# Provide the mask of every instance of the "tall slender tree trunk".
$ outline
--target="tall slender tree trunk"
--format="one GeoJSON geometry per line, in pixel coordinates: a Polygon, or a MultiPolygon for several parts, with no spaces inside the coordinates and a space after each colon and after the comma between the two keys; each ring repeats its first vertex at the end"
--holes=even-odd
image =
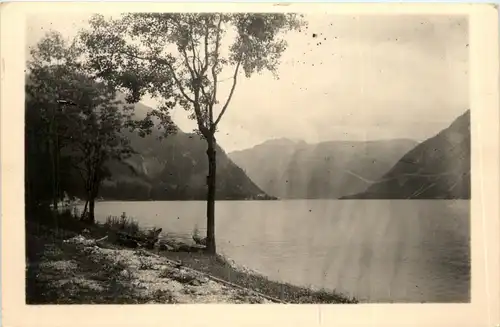
{"type": "Polygon", "coordinates": [[[95,223],[95,197],[92,196],[90,200],[89,201],[88,221],[93,224],[95,223]]]}
{"type": "Polygon", "coordinates": [[[59,178],[58,169],[58,155],[59,147],[57,135],[57,119],[55,115],[56,108],[52,106],[52,114],[50,122],[49,131],[49,148],[51,160],[51,164],[52,192],[52,200],[53,208],[56,212],[58,211],[59,193],[58,176],[59,178]]]}
{"type": "MultiPolygon", "coordinates": [[[[60,179],[60,151],[61,153],[59,138],[57,134],[55,136],[55,143],[54,164],[54,170],[55,174],[54,179],[55,177],[54,183],[55,187],[56,201],[58,207],[60,201],[62,198],[61,194],[60,179]]],[[[56,126],[56,130],[57,132],[57,128],[56,126]]]]}
{"type": "Polygon", "coordinates": [[[85,202],[84,209],[81,216],[81,219],[85,220],[86,218],[88,206],[89,203],[88,198],[85,202]]]}
{"type": "Polygon", "coordinates": [[[58,210],[58,206],[57,185],[57,179],[56,174],[57,176],[56,168],[55,149],[54,140],[50,139],[52,140],[49,140],[49,152],[51,164],[51,171],[50,176],[51,176],[52,198],[52,202],[53,210],[57,211],[58,210]]]}
{"type": "Polygon", "coordinates": [[[89,191],[89,198],[88,200],[89,204],[88,217],[88,221],[93,224],[95,223],[95,201],[97,197],[98,193],[99,183],[98,181],[99,177],[97,172],[94,172],[94,175],[91,181],[91,185],[89,191]]]}
{"type": "Polygon", "coordinates": [[[83,212],[82,217],[86,221],[93,224],[95,221],[95,202],[96,196],[93,194],[95,194],[93,190],[88,190],[87,193],[87,198],[84,210],[84,214],[83,212]]]}
{"type": "Polygon", "coordinates": [[[215,254],[216,252],[215,229],[215,202],[216,180],[216,157],[215,142],[215,138],[213,135],[207,139],[208,146],[207,153],[209,165],[209,169],[207,179],[207,184],[208,188],[207,195],[207,228],[206,249],[208,253],[215,254]]]}

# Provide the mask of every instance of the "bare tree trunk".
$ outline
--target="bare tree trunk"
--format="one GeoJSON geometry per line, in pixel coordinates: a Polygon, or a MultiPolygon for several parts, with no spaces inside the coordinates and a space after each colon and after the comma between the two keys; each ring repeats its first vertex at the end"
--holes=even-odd
{"type": "Polygon", "coordinates": [[[95,223],[95,215],[94,211],[95,207],[95,198],[93,195],[89,201],[89,206],[88,221],[93,224],[95,223]]]}
{"type": "Polygon", "coordinates": [[[213,135],[207,139],[208,146],[207,153],[209,164],[209,170],[207,178],[207,184],[208,188],[207,197],[207,228],[206,249],[208,253],[215,254],[216,252],[215,229],[215,202],[216,180],[216,162],[215,139],[213,135]]]}
{"type": "Polygon", "coordinates": [[[49,142],[49,152],[51,163],[51,170],[50,177],[51,175],[52,196],[52,202],[53,210],[57,211],[58,210],[58,206],[57,185],[57,181],[56,174],[57,176],[56,168],[55,155],[55,151],[54,140],[51,139],[49,142]]]}
{"type": "Polygon", "coordinates": [[[49,148],[51,160],[52,194],[53,209],[57,212],[58,211],[59,193],[60,188],[59,183],[59,152],[60,150],[59,145],[59,141],[57,133],[57,127],[56,108],[52,106],[52,113],[49,128],[49,148]]]}
{"type": "Polygon", "coordinates": [[[81,216],[81,219],[86,219],[86,215],[88,207],[89,202],[88,199],[87,199],[85,203],[84,209],[81,216]]]}
{"type": "Polygon", "coordinates": [[[91,184],[89,192],[89,200],[88,198],[89,204],[88,221],[92,224],[96,223],[95,222],[95,201],[97,197],[98,193],[99,183],[98,181],[99,177],[97,172],[94,172],[94,175],[91,181],[91,184]]]}
{"type": "MultiPolygon", "coordinates": [[[[57,134],[55,136],[55,143],[54,164],[54,170],[55,174],[54,176],[54,180],[56,199],[57,207],[61,199],[60,174],[60,151],[61,153],[59,138],[57,134]]],[[[56,122],[56,134],[57,132],[57,120],[56,122]]]]}
{"type": "Polygon", "coordinates": [[[95,213],[94,215],[95,207],[95,200],[96,196],[94,196],[94,192],[92,190],[88,190],[87,193],[87,197],[84,210],[82,217],[84,220],[93,224],[95,221],[95,213]]]}
{"type": "Polygon", "coordinates": [[[51,172],[50,172],[52,191],[52,208],[51,213],[55,229],[58,230],[58,200],[57,193],[56,174],[54,141],[52,138],[53,119],[50,124],[49,133],[49,138],[48,145],[51,164],[51,172]]]}

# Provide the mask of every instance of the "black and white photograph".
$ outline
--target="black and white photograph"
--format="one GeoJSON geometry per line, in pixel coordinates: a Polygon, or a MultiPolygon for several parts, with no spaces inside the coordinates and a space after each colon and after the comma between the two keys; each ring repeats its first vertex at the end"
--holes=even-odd
{"type": "Polygon", "coordinates": [[[24,50],[24,163],[25,305],[100,304],[191,304],[471,304],[472,283],[471,206],[473,182],[471,118],[476,112],[471,103],[471,45],[469,16],[464,14],[380,13],[351,14],[332,11],[251,11],[118,11],[93,11],[90,5],[87,12],[44,11],[26,16],[24,50]]]}
{"type": "Polygon", "coordinates": [[[459,15],[352,15],[284,13],[129,13],[119,14],[46,14],[29,17],[26,22],[25,126],[26,300],[27,304],[274,303],[464,303],[470,302],[471,273],[470,244],[471,150],[469,91],[469,50],[468,17],[459,15]]]}

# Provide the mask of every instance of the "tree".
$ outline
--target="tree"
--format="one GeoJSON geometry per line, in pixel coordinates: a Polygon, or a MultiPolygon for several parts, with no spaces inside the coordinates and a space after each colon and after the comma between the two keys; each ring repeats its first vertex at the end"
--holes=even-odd
{"type": "Polygon", "coordinates": [[[138,130],[142,134],[150,132],[152,122],[148,117],[141,121],[133,120],[133,108],[122,104],[117,98],[116,90],[112,84],[97,80],[89,72],[82,61],[82,56],[76,44],[67,45],[59,33],[48,33],[31,52],[32,58],[29,63],[29,79],[26,86],[27,100],[27,107],[31,111],[38,112],[46,132],[41,135],[49,142],[52,160],[52,174],[54,194],[53,200],[56,204],[60,198],[59,181],[60,172],[59,165],[61,154],[70,161],[72,168],[76,170],[81,178],[86,201],[84,215],[94,223],[94,208],[100,185],[109,174],[105,164],[112,160],[121,161],[134,153],[129,141],[122,133],[125,129],[138,130]]]}
{"type": "Polygon", "coordinates": [[[75,166],[83,179],[86,198],[86,203],[83,215],[87,217],[89,221],[94,222],[94,208],[100,185],[105,178],[109,177],[110,173],[105,165],[108,161],[113,160],[121,161],[129,157],[133,152],[130,141],[120,133],[128,127],[132,120],[133,108],[128,106],[120,106],[121,101],[116,100],[116,92],[103,83],[99,83],[89,79],[83,79],[79,85],[81,93],[77,98],[79,119],[80,125],[72,132],[77,134],[73,141],[75,151],[72,156],[75,166]],[[87,202],[88,204],[88,216],[87,213],[87,202]]]}
{"type": "Polygon", "coordinates": [[[253,74],[268,70],[276,75],[280,57],[288,44],[282,37],[284,32],[300,28],[305,23],[293,14],[202,14],[136,13],[123,15],[120,19],[115,20],[96,15],[90,21],[90,29],[80,32],[81,40],[87,49],[88,58],[97,76],[101,76],[130,91],[132,98],[137,99],[147,94],[164,102],[154,113],[160,118],[175,106],[184,108],[197,123],[197,131],[207,143],[207,156],[209,164],[207,180],[207,252],[216,253],[215,232],[216,140],[215,135],[219,124],[229,106],[241,72],[248,78],[253,74]],[[231,71],[232,85],[226,97],[222,100],[219,90],[220,76],[223,71],[231,71]]]}
{"type": "Polygon", "coordinates": [[[31,58],[28,62],[28,72],[26,76],[25,90],[26,94],[25,106],[26,116],[26,167],[27,199],[29,204],[43,204],[48,198],[52,203],[52,207],[56,210],[63,193],[60,183],[60,171],[68,167],[61,167],[61,150],[68,141],[65,137],[66,118],[62,111],[64,105],[58,102],[59,98],[66,96],[66,92],[71,89],[71,74],[74,70],[75,58],[74,48],[66,45],[60,34],[56,33],[49,33],[30,51],[31,58]]]}

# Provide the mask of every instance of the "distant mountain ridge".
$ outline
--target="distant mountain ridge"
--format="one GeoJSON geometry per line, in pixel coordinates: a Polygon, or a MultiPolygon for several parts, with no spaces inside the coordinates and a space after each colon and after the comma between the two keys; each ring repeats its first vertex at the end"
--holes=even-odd
{"type": "MultiPolygon", "coordinates": [[[[197,135],[192,133],[186,133],[180,130],[175,134],[169,135],[161,140],[157,139],[162,133],[155,128],[151,134],[142,138],[134,133],[124,132],[129,138],[133,147],[138,153],[122,162],[109,162],[108,167],[111,172],[111,176],[108,180],[104,181],[98,196],[106,200],[204,200],[206,196],[206,176],[208,172],[208,163],[206,153],[206,142],[197,135]]],[[[220,200],[267,199],[272,199],[245,175],[243,170],[231,161],[221,147],[217,145],[217,178],[216,199],[220,200]]],[[[137,116],[142,117],[152,109],[141,103],[136,103],[134,107],[137,116]]]]}
{"type": "Polygon", "coordinates": [[[238,165],[243,168],[249,177],[262,189],[268,194],[282,198],[302,198],[307,199],[338,198],[342,196],[363,191],[370,184],[370,180],[375,180],[390,169],[404,154],[415,146],[418,142],[407,139],[384,140],[370,141],[331,141],[314,144],[309,144],[303,141],[294,141],[286,139],[276,139],[267,141],[248,149],[229,153],[229,157],[238,165]]]}
{"type": "Polygon", "coordinates": [[[400,159],[388,172],[362,192],[344,197],[354,199],[470,199],[471,193],[470,169],[471,161],[470,109],[457,118],[451,125],[434,136],[419,144],[400,159]]]}

